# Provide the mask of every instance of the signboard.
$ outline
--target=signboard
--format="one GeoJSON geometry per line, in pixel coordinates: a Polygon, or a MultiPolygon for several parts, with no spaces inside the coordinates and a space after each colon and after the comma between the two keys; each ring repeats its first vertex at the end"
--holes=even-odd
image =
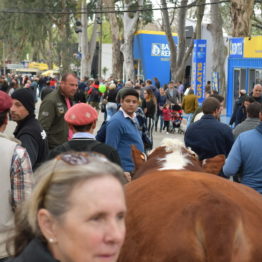
{"type": "Polygon", "coordinates": [[[247,58],[262,58],[262,36],[253,36],[249,38],[249,37],[244,38],[244,57],[247,58]]]}
{"type": "MultiPolygon", "coordinates": [[[[135,61],[139,66],[137,69],[137,74],[139,75],[143,74],[143,79],[152,79],[156,76],[162,85],[170,81],[170,50],[165,32],[153,31],[138,31],[135,35],[133,45],[133,56],[135,61]]],[[[176,36],[172,36],[176,44],[179,42],[176,36]]]]}
{"type": "Polygon", "coordinates": [[[13,70],[16,69],[24,68],[24,65],[22,64],[6,64],[7,69],[13,70]]]}
{"type": "Polygon", "coordinates": [[[206,82],[206,51],[207,45],[206,40],[194,40],[193,60],[192,71],[192,87],[194,88],[195,92],[199,99],[198,99],[200,103],[204,100],[204,90],[206,82]]]}
{"type": "Polygon", "coordinates": [[[231,38],[233,39],[229,39],[229,57],[232,58],[242,58],[243,56],[243,38],[231,38]]]}
{"type": "Polygon", "coordinates": [[[214,90],[218,92],[219,92],[219,73],[217,72],[212,72],[212,77],[211,86],[212,90],[214,90]]]}
{"type": "Polygon", "coordinates": [[[151,52],[151,56],[155,56],[170,57],[170,52],[169,45],[164,43],[152,43],[151,52]]]}

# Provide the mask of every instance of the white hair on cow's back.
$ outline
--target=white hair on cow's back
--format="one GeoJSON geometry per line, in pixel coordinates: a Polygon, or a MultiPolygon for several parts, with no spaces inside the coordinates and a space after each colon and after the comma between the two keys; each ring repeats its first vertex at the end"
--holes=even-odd
{"type": "Polygon", "coordinates": [[[185,144],[181,141],[177,139],[166,138],[161,142],[161,146],[163,146],[166,148],[166,152],[169,153],[162,159],[160,160],[164,160],[163,166],[159,169],[162,170],[180,170],[185,168],[190,162],[183,154],[182,152],[182,148],[185,148],[185,144]]]}
{"type": "Polygon", "coordinates": [[[177,139],[166,138],[164,139],[163,139],[160,146],[162,146],[166,147],[166,152],[173,152],[179,150],[181,151],[181,148],[185,148],[185,146],[184,142],[181,141],[177,139]]]}

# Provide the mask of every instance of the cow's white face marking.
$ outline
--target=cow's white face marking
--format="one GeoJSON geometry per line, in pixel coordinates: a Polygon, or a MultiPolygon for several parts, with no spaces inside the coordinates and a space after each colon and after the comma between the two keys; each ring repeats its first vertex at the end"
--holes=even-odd
{"type": "Polygon", "coordinates": [[[184,143],[176,139],[172,139],[166,138],[168,139],[164,139],[160,146],[166,146],[166,152],[173,152],[166,155],[165,158],[159,160],[164,161],[162,167],[158,170],[180,170],[185,168],[190,162],[185,156],[182,152],[182,148],[186,148],[185,147],[184,143]]]}

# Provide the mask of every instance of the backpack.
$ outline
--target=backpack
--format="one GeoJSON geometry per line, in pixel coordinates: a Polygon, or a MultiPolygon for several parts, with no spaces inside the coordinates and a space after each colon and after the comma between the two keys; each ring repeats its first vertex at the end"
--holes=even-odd
{"type": "Polygon", "coordinates": [[[98,89],[98,88],[93,87],[92,90],[91,94],[92,100],[96,102],[100,101],[100,93],[98,89]]]}

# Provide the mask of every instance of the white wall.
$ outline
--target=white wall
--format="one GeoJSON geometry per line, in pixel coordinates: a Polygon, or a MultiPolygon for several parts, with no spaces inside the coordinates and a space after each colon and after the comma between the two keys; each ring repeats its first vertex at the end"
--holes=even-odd
{"type": "Polygon", "coordinates": [[[112,73],[112,44],[102,44],[102,75],[105,79],[109,78],[112,73]],[[103,68],[106,67],[108,68],[106,75],[103,75],[103,68]]]}

